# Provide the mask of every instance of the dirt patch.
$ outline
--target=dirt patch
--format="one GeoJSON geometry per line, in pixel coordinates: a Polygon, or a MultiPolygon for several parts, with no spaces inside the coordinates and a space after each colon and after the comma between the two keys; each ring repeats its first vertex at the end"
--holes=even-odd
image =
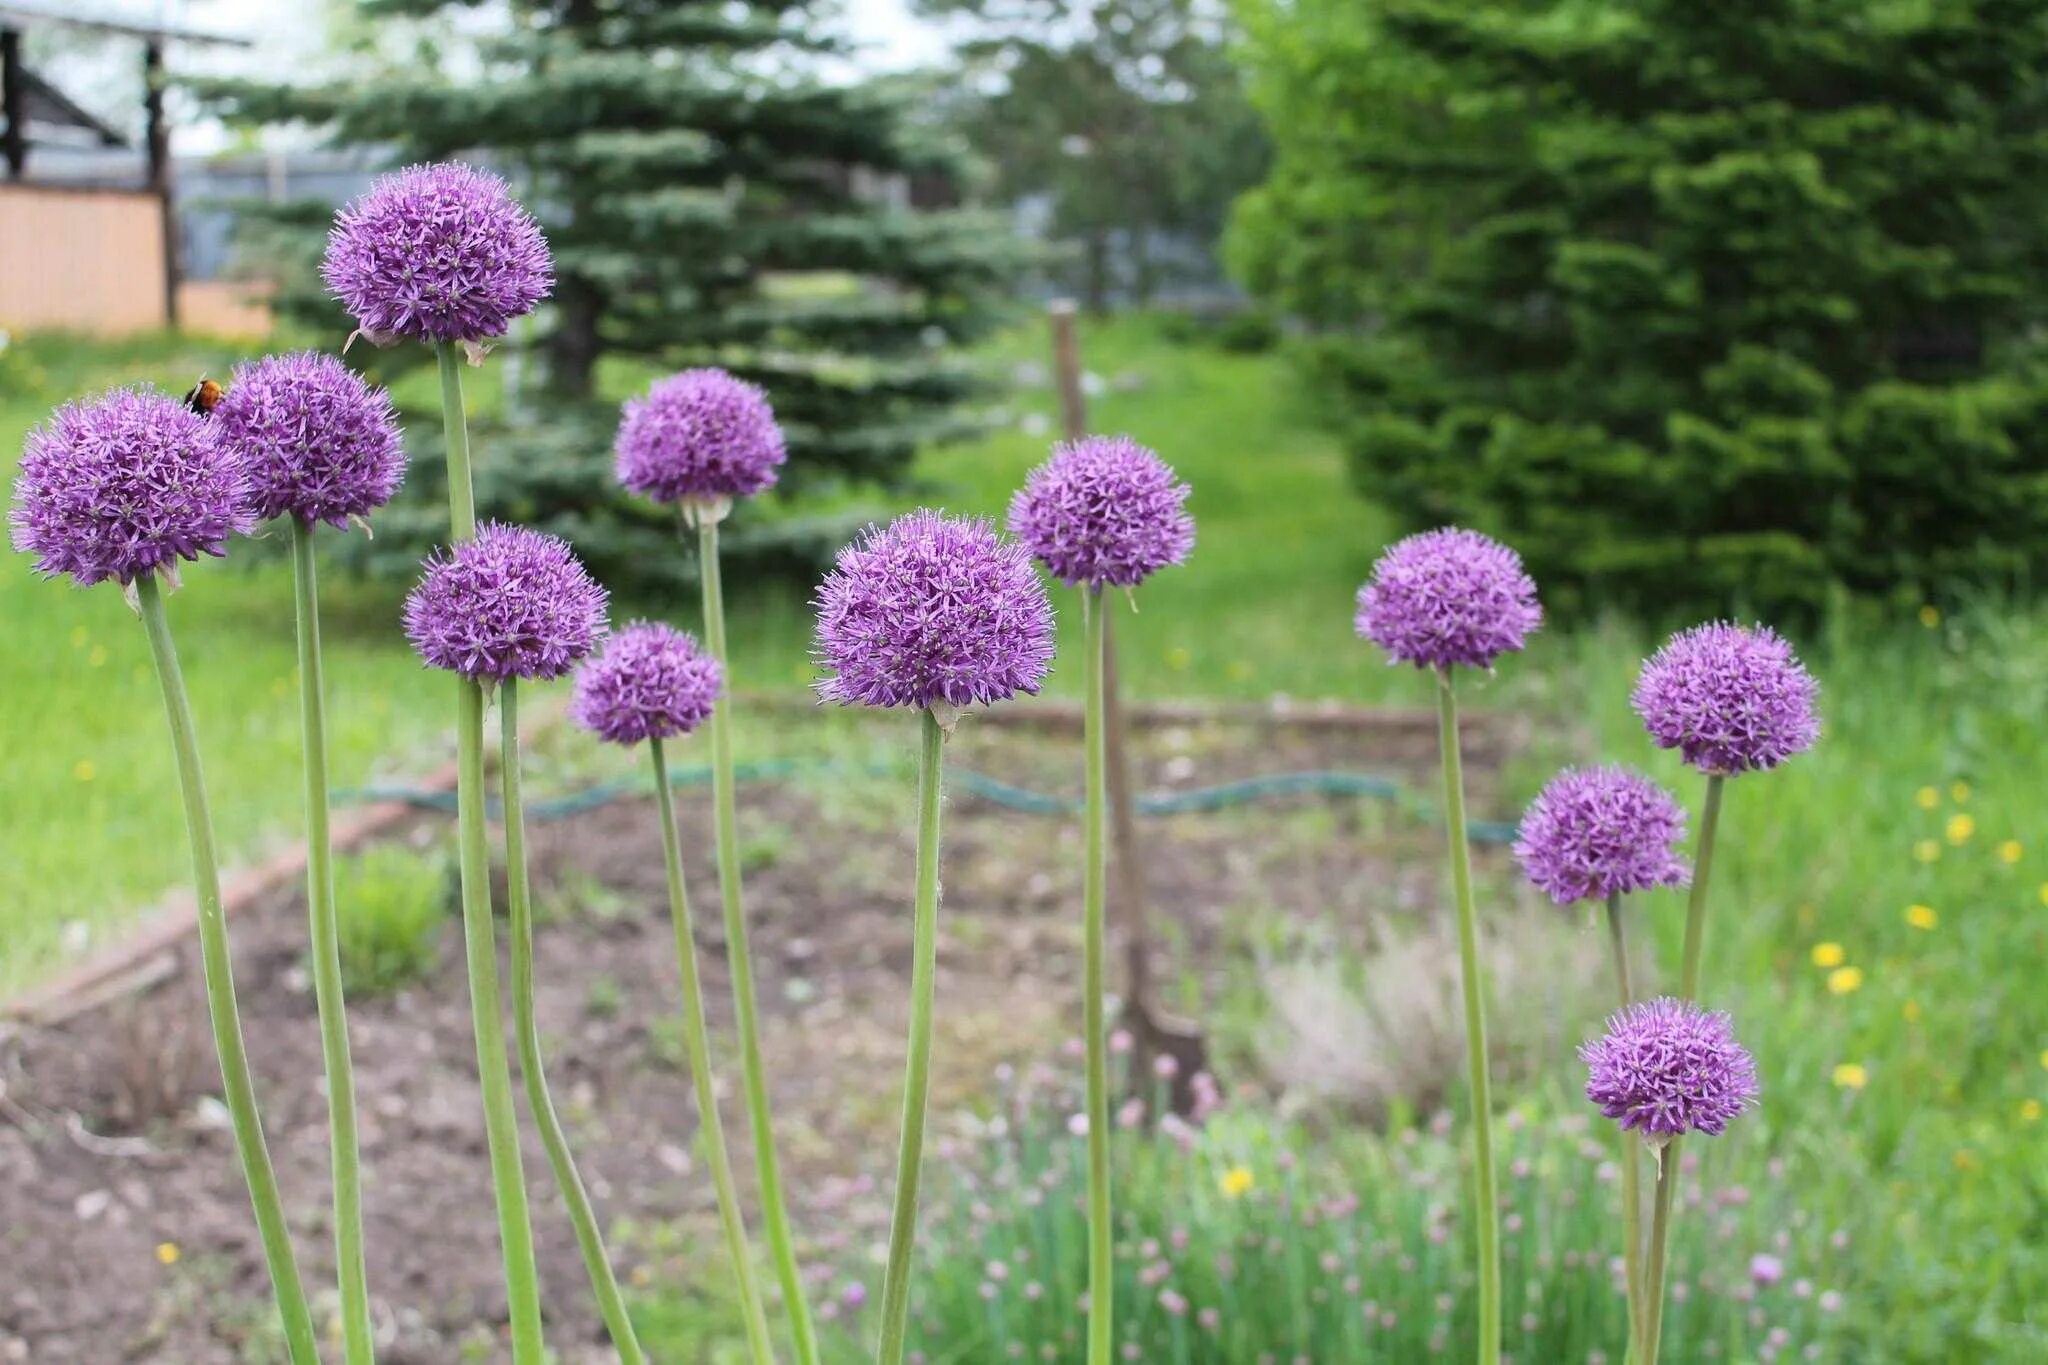
{"type": "MultiPolygon", "coordinates": [[[[145,1360],[197,1365],[276,1359],[259,1248],[217,1099],[195,957],[186,947],[170,975],[136,998],[0,1044],[0,1359],[83,1365],[145,1360]]],[[[742,788],[749,907],[781,1146],[813,1267],[843,1264],[882,1238],[877,1195],[893,1165],[910,940],[909,783],[896,778],[813,777],[742,788]]],[[[652,801],[628,798],[533,827],[541,1014],[556,1093],[626,1276],[641,1283],[675,1274],[717,1238],[712,1192],[693,1155],[697,1116],[676,1044],[673,957],[652,801]]],[[[395,997],[355,1003],[350,1018],[360,1094],[372,1280],[389,1364],[502,1359],[503,1301],[457,925],[450,919],[438,972],[395,997]]],[[[1077,1021],[1079,832],[1073,818],[1026,814],[955,786],[947,814],[934,1103],[943,1108],[975,1103],[994,1064],[1056,1055],[1077,1021]]],[[[1221,981],[1233,916],[1271,908],[1366,933],[1382,917],[1427,911],[1436,897],[1438,835],[1384,800],[1296,796],[1141,820],[1150,883],[1166,929],[1167,979],[1185,996],[1221,981]]],[[[299,897],[281,893],[234,923],[237,978],[267,1125],[310,1286],[331,1284],[325,1114],[299,897]]],[[[1428,797],[1435,749],[1427,734],[1177,724],[1141,732],[1135,762],[1140,791],[1183,791],[1256,775],[1311,769],[1383,773],[1428,797]]],[[[745,1180],[747,1139],[730,1044],[730,997],[710,846],[709,793],[692,787],[679,800],[730,1134],[745,1180]]],[[[527,1140],[551,1343],[565,1362],[610,1359],[545,1161],[527,1140]]],[[[1044,791],[1074,792],[1080,755],[1073,737],[969,723],[952,746],[950,763],[1044,791]]],[[[1485,812],[1504,741],[1482,735],[1471,746],[1475,807],[1485,812]]],[[[397,837],[438,838],[443,817],[424,814],[397,837]]]]}

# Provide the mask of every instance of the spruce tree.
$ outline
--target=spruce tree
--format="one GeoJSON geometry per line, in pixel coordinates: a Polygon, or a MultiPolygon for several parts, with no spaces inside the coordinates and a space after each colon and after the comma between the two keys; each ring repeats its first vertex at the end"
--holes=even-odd
{"type": "MultiPolygon", "coordinates": [[[[721,365],[767,389],[791,444],[782,486],[791,494],[900,481],[916,448],[968,431],[975,376],[954,348],[988,328],[1022,256],[999,216],[959,207],[965,162],[951,137],[919,117],[923,93],[911,79],[833,85],[818,77],[819,59],[844,52],[808,4],[763,0],[511,0],[488,9],[456,0],[369,0],[352,8],[361,43],[335,78],[308,82],[199,81],[199,94],[238,123],[311,125],[333,143],[386,151],[391,165],[461,156],[505,174],[545,227],[557,261],[557,292],[530,332],[507,341],[531,349],[531,374],[477,478],[482,510],[565,534],[614,586],[667,582],[694,573],[669,518],[614,491],[609,450],[617,396],[655,374],[692,365],[721,365]],[[922,211],[910,191],[950,206],[922,211]]],[[[320,299],[314,270],[328,207],[287,203],[268,215],[286,231],[284,307],[311,311],[338,342],[346,326],[320,299]]],[[[792,518],[785,507],[762,518],[742,512],[730,543],[735,551],[808,564],[846,529],[842,522],[792,518]]],[[[410,489],[416,519],[394,508],[367,554],[405,572],[435,528],[432,487],[410,489]]],[[[350,353],[352,362],[385,374],[400,356],[350,353]]]]}
{"type": "Polygon", "coordinates": [[[1318,353],[1345,411],[1360,484],[1414,525],[1470,520],[1522,548],[1552,597],[1724,611],[1818,604],[1840,585],[1913,600],[1960,579],[2012,581],[2048,569],[2048,397],[2037,340],[2048,317],[2048,9],[2018,0],[1872,6],[1864,0],[1242,0],[1258,101],[1278,147],[1275,176],[1239,207],[1234,257],[1252,284],[1330,329],[1318,353]]]}

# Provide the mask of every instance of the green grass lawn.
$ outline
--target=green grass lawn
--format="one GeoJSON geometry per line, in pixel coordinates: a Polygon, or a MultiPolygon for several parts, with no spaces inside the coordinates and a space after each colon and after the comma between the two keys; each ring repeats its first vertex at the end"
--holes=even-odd
{"type": "MultiPolygon", "coordinates": [[[[1857,1239],[1844,1360],[2048,1359],[2048,996],[2036,980],[2048,955],[2048,828],[2039,773],[2048,759],[2048,612],[1989,600],[1931,624],[1854,609],[1797,642],[1825,685],[1823,742],[1778,772],[1733,781],[1713,895],[1706,974],[1714,1002],[1733,1009],[1767,1079],[1765,1104],[1716,1150],[1731,1180],[1783,1159],[1803,1185],[1786,1216],[1842,1227],[1857,1239]]],[[[1352,593],[1386,540],[1388,523],[1348,485],[1337,443],[1314,425],[1284,359],[1169,344],[1143,319],[1083,329],[1088,367],[1104,380],[1092,424],[1152,443],[1192,482],[1199,534],[1192,562],[1155,578],[1119,625],[1130,690],[1146,696],[1263,697],[1274,693],[1427,706],[1423,679],[1383,665],[1351,632],[1352,593]]],[[[111,587],[82,592],[32,580],[21,556],[5,557],[0,606],[14,633],[0,665],[0,731],[10,774],[0,793],[0,991],[58,962],[72,923],[102,934],[185,875],[168,753],[141,632],[111,587]]],[[[241,856],[296,832],[298,802],[290,605],[281,563],[203,567],[173,600],[225,844],[241,856]]],[[[1557,762],[1611,759],[1643,764],[1698,806],[1699,784],[1647,743],[1625,700],[1638,661],[1654,641],[1632,626],[1547,629],[1526,654],[1467,684],[1476,705],[1519,707],[1535,719],[1534,749],[1512,776],[1510,808],[1475,813],[1509,820],[1557,762]]],[[[393,588],[336,588],[328,626],[337,784],[432,768],[441,755],[446,695],[421,675],[397,631],[393,588]]],[[[9,448],[60,397],[132,376],[176,384],[229,358],[216,348],[158,339],[121,347],[34,343],[0,359],[0,440],[9,448]]],[[[1052,396],[1043,386],[1016,395],[1012,423],[978,443],[926,457],[912,499],[999,518],[1025,471],[1044,456],[1052,396]]],[[[736,586],[733,628],[740,686],[794,688],[811,677],[802,596],[736,586]]],[[[1680,901],[1649,897],[1641,913],[1667,964],[1675,959],[1680,901]]],[[[1044,355],[1042,333],[1012,332],[985,353],[1004,370],[1044,355]]],[[[1071,593],[1056,594],[1067,641],[1079,619],[1071,593]]],[[[1060,666],[1052,688],[1071,694],[1079,679],[1060,666]]]]}

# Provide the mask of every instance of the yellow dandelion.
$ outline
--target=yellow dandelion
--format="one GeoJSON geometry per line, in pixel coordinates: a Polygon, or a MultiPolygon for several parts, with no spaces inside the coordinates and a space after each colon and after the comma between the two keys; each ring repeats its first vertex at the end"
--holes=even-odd
{"type": "Polygon", "coordinates": [[[1842,966],[1830,972],[1827,978],[1827,989],[1832,993],[1838,995],[1847,995],[1859,989],[1864,980],[1864,972],[1860,968],[1853,966],[1842,966]]]}
{"type": "Polygon", "coordinates": [[[1916,1000],[1908,999],[1904,1004],[1902,1011],[1903,1016],[1908,1023],[1918,1023],[1922,1017],[1922,1008],[1916,1000]]]}
{"type": "Polygon", "coordinates": [[[2023,845],[2017,840],[2008,839],[2000,843],[1997,848],[1997,855],[2001,862],[2007,865],[2012,865],[2021,860],[2024,852],[2023,845]]]}
{"type": "Polygon", "coordinates": [[[94,645],[88,655],[88,663],[90,667],[96,668],[104,666],[108,659],[108,651],[104,645],[94,645]]]}
{"type": "Polygon", "coordinates": [[[77,762],[74,766],[73,773],[76,780],[83,783],[88,783],[94,780],[96,776],[96,766],[90,759],[84,759],[77,762]]]}
{"type": "Polygon", "coordinates": [[[1950,798],[1957,804],[1965,804],[1971,799],[1972,789],[1969,782],[1958,780],[1950,786],[1950,798]]]}
{"type": "Polygon", "coordinates": [[[1224,1196],[1233,1200],[1241,1197],[1252,1189],[1255,1183],[1253,1174],[1249,1168],[1241,1165],[1226,1170],[1219,1179],[1219,1189],[1224,1196]]]}
{"type": "Polygon", "coordinates": [[[1976,824],[1973,817],[1965,813],[1958,813],[1949,817],[1945,825],[1945,836],[1950,845],[1959,846],[1968,842],[1976,831],[1976,824]]]}
{"type": "Polygon", "coordinates": [[[1168,650],[1166,657],[1167,666],[1174,671],[1186,671],[1192,664],[1192,654],[1188,649],[1182,646],[1176,646],[1168,650]]]}
{"type": "Polygon", "coordinates": [[[1834,1067],[1832,1073],[1833,1083],[1840,1088],[1851,1090],[1861,1090],[1868,1084],[1868,1070],[1860,1063],[1842,1063],[1834,1067]]]}
{"type": "Polygon", "coordinates": [[[2021,1102],[2018,1111],[2018,1115],[2021,1121],[2030,1123],[2038,1121],[2042,1117],[2043,1107],[2039,1099],[2029,1098],[2021,1102]]]}
{"type": "Polygon", "coordinates": [[[2048,882],[2043,882],[2040,887],[2038,893],[2038,898],[2044,906],[2048,906],[2048,882]]]}
{"type": "Polygon", "coordinates": [[[2039,1061],[2043,1069],[2048,1069],[2048,1050],[2044,1050],[2040,1055],[2039,1061]]]}
{"type": "Polygon", "coordinates": [[[158,1244],[155,1249],[155,1255],[160,1264],[167,1266],[176,1264],[180,1258],[182,1252],[175,1242],[166,1241],[158,1244]]]}
{"type": "Polygon", "coordinates": [[[1912,904],[1905,911],[1906,922],[1912,927],[1922,930],[1932,930],[1939,924],[1939,914],[1932,908],[1923,904],[1912,904]]]}
{"type": "Polygon", "coordinates": [[[1228,678],[1233,681],[1244,681],[1250,679],[1253,675],[1253,669],[1251,664],[1242,660],[1234,660],[1228,665],[1226,670],[1228,678]]]}
{"type": "Polygon", "coordinates": [[[1977,1171],[1980,1167],[1980,1163],[1975,1153],[1968,1149],[1960,1149],[1955,1152],[1953,1160],[1957,1170],[1968,1173],[1977,1171]]]}
{"type": "Polygon", "coordinates": [[[1918,610],[1918,619],[1923,626],[1930,629],[1938,627],[1941,620],[1941,614],[1938,608],[1931,604],[1924,604],[1918,610]]]}
{"type": "Polygon", "coordinates": [[[73,627],[69,635],[70,642],[73,648],[83,648],[89,640],[89,632],[86,626],[78,625],[73,627]]]}
{"type": "Polygon", "coordinates": [[[1816,944],[1811,951],[1811,960],[1815,966],[1823,969],[1839,967],[1846,959],[1845,951],[1841,944],[1830,941],[1816,944]]]}
{"type": "Polygon", "coordinates": [[[1941,855],[1941,847],[1938,841],[1931,839],[1924,839],[1916,842],[1913,848],[1913,856],[1916,861],[1925,864],[1937,861],[1941,855]]]}
{"type": "Polygon", "coordinates": [[[1920,809],[1930,811],[1936,809],[1940,801],[1940,795],[1937,789],[1931,785],[1919,788],[1915,796],[1915,801],[1920,809]]]}

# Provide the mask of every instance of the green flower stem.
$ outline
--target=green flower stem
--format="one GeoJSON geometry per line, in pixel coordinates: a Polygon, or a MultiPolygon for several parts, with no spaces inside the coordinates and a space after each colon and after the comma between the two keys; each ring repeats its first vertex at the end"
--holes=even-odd
{"type": "Polygon", "coordinates": [[[1084,959],[1084,1023],[1088,1132],[1089,1286],[1088,1365],[1110,1365],[1113,1347],[1113,1237],[1110,1170],[1109,1083],[1104,994],[1106,945],[1105,900],[1106,739],[1104,726],[1106,605],[1099,589],[1088,589],[1083,603],[1086,628],[1084,742],[1085,746],[1084,959]]]}
{"type": "Polygon", "coordinates": [[[896,1193],[882,1303],[882,1318],[876,1358],[879,1365],[900,1365],[905,1353],[912,1255],[918,1214],[918,1186],[925,1129],[936,960],[941,784],[945,731],[929,708],[923,712],[918,791],[919,816],[917,846],[912,993],[896,1193]]]}
{"type": "MultiPolygon", "coordinates": [[[[1624,1256],[1629,1324],[1628,1360],[1640,1361],[1643,1293],[1641,1201],[1638,1141],[1630,1132],[1618,1129],[1624,1232],[1624,1256]]],[[[1625,1009],[1635,1000],[1620,896],[1616,894],[1607,897],[1606,916],[1621,1009],[1625,1009]]]]}
{"type": "Polygon", "coordinates": [[[375,1354],[363,1229],[356,1094],[346,1017],[332,869],[322,660],[313,526],[295,517],[290,519],[296,612],[307,848],[307,890],[311,961],[328,1094],[334,1217],[344,1356],[349,1365],[372,1365],[375,1354]]]}
{"type": "Polygon", "coordinates": [[[254,1084],[238,1012],[212,826],[191,710],[156,576],[144,575],[134,582],[136,601],[151,647],[173,743],[192,861],[205,989],[226,1102],[293,1365],[318,1365],[315,1331],[296,1263],[274,1170],[267,1149],[256,1104],[254,1084]]]}
{"type": "Polygon", "coordinates": [[[1659,1355],[1666,1286],[1667,1252],[1674,1190],[1679,1178],[1679,1142],[1674,1137],[1660,1152],[1651,1231],[1647,1273],[1648,1298],[1643,1310],[1642,1346],[1636,1357],[1639,1365],[1656,1365],[1659,1355]]]}
{"type": "Polygon", "coordinates": [[[603,1242],[597,1216],[576,1166],[547,1082],[536,1014],[533,923],[528,868],[525,854],[516,681],[509,680],[500,688],[501,740],[500,767],[511,941],[512,1000],[516,1042],[529,1106],[563,1199],[604,1321],[623,1365],[644,1365],[646,1358],[639,1344],[603,1242]]]}
{"type": "Polygon", "coordinates": [[[691,913],[688,905],[680,842],[662,741],[657,738],[649,741],[661,822],[665,865],[681,987],[686,1047],[700,1116],[700,1134],[714,1181],[722,1225],[739,1292],[753,1361],[765,1365],[774,1358],[717,1103],[691,913]]]}
{"type": "Polygon", "coordinates": [[[717,516],[704,509],[696,516],[706,642],[726,678],[726,686],[708,722],[712,753],[717,865],[741,1052],[744,1089],[766,1234],[789,1320],[798,1365],[818,1365],[818,1345],[795,1251],[794,1238],[783,1190],[759,1034],[757,999],[745,917],[736,818],[733,747],[730,725],[731,682],[722,593],[717,516]]]}
{"type": "Polygon", "coordinates": [[[1495,1165],[1492,1137],[1488,1051],[1484,1014],[1485,983],[1481,970],[1465,806],[1457,706],[1450,670],[1444,667],[1437,672],[1442,769],[1459,945],[1474,1145],[1473,1210],[1477,1249],[1479,1330],[1477,1358],[1481,1365],[1498,1365],[1501,1349],[1501,1276],[1495,1165]]]}
{"type": "Polygon", "coordinates": [[[1680,997],[1698,1004],[1703,951],[1706,900],[1722,802],[1725,777],[1717,773],[1708,776],[1692,883],[1689,893],[1680,982],[1680,997]]]}
{"type": "MultiPolygon", "coordinates": [[[[502,1015],[489,874],[483,736],[484,697],[479,684],[458,676],[457,738],[459,859],[465,951],[489,1153],[508,1296],[514,1365],[542,1365],[544,1353],[537,1272],[502,1015]]],[[[453,537],[460,541],[474,537],[476,524],[458,351],[451,344],[437,344],[447,455],[447,479],[453,537]]]]}

